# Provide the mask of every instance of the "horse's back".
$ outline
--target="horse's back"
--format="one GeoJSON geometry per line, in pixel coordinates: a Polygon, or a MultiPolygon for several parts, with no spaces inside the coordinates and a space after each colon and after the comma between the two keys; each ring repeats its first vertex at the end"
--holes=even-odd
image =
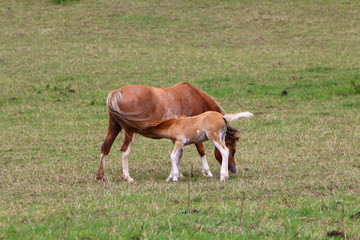
{"type": "Polygon", "coordinates": [[[184,116],[194,116],[210,110],[217,111],[221,111],[221,109],[217,103],[217,102],[194,86],[188,83],[180,83],[167,88],[159,88],[140,85],[131,85],[120,88],[122,99],[119,106],[122,111],[129,112],[143,112],[145,117],[154,116],[156,121],[165,118],[184,116]]]}
{"type": "Polygon", "coordinates": [[[123,128],[126,124],[134,129],[143,130],[153,122],[160,121],[164,119],[175,118],[182,116],[194,116],[207,111],[213,111],[222,112],[222,110],[218,103],[212,98],[194,86],[188,83],[179,83],[179,84],[166,88],[159,88],[140,85],[129,85],[113,91],[108,98],[108,107],[111,114],[116,116],[117,122],[121,124],[123,128]]]}

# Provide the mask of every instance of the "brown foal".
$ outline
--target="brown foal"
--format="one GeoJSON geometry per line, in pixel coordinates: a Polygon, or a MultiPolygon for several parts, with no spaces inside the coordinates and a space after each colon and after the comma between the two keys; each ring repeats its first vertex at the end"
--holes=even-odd
{"type": "MultiPolygon", "coordinates": [[[[219,151],[222,157],[222,161],[220,175],[220,181],[225,181],[229,178],[228,167],[229,150],[226,146],[225,142],[225,138],[228,126],[227,121],[234,121],[243,118],[253,117],[253,114],[249,112],[245,112],[234,114],[228,114],[224,115],[214,111],[209,111],[199,115],[191,117],[182,117],[159,121],[152,124],[147,130],[152,136],[156,136],[160,138],[167,138],[172,140],[175,146],[171,156],[172,169],[168,178],[167,181],[171,180],[176,181],[182,176],[180,170],[180,159],[182,155],[182,150],[185,145],[202,142],[208,140],[210,140],[219,151]]],[[[211,173],[207,166],[207,170],[211,173]]]]}

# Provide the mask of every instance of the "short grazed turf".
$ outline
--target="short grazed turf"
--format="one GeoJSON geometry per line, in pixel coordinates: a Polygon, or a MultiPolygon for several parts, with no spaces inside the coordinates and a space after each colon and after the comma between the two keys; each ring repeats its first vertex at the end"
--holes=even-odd
{"type": "Polygon", "coordinates": [[[356,1],[305,1],[203,1],[109,1],[101,0],[57,1],[44,0],[40,1],[0,1],[0,144],[0,239],[328,239],[327,233],[334,230],[345,233],[348,239],[359,239],[360,179],[360,3],[356,1]],[[193,145],[186,147],[182,161],[183,178],[179,183],[164,182],[170,171],[170,154],[173,144],[168,140],[153,140],[138,136],[130,154],[130,173],[136,182],[127,183],[120,180],[121,162],[119,147],[123,138],[123,132],[115,143],[107,161],[104,182],[94,180],[100,159],[100,147],[105,137],[107,124],[106,96],[112,90],[125,85],[138,84],[165,87],[184,81],[194,84],[215,98],[228,113],[247,111],[255,113],[254,118],[231,123],[242,130],[236,156],[239,172],[224,183],[219,181],[220,167],[213,155],[213,145],[205,144],[213,179],[202,177],[200,160],[193,145]]]}

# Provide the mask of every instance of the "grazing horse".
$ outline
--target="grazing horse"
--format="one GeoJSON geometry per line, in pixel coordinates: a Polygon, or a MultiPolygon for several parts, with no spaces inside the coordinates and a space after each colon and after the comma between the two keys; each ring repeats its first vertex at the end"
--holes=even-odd
{"type": "MultiPolygon", "coordinates": [[[[108,126],[107,135],[101,147],[101,154],[100,165],[96,177],[99,181],[104,178],[105,161],[108,154],[115,139],[121,130],[124,129],[125,133],[124,141],[121,147],[122,157],[122,167],[123,169],[121,177],[125,180],[131,182],[133,181],[129,174],[128,159],[132,144],[137,133],[150,138],[160,138],[147,131],[151,123],[165,119],[175,118],[183,116],[193,116],[198,115],[207,111],[215,111],[223,114],[222,108],[216,101],[193,85],[186,83],[181,83],[167,88],[158,88],[140,85],[134,85],[126,86],[111,92],[107,98],[108,114],[108,126]]],[[[234,158],[236,141],[239,139],[236,129],[229,126],[225,137],[225,143],[230,152],[229,155],[228,167],[230,172],[236,173],[237,171],[234,158]]],[[[211,177],[212,175],[207,164],[204,147],[202,143],[194,143],[201,158],[202,166],[202,171],[205,176],[211,177]]],[[[215,148],[215,156],[220,165],[222,162],[222,158],[221,154],[217,148],[215,148]]]]}
{"type": "Polygon", "coordinates": [[[179,177],[182,176],[180,170],[180,161],[182,154],[182,150],[185,145],[202,142],[208,140],[210,140],[219,151],[222,157],[222,161],[220,175],[220,181],[225,181],[229,178],[228,167],[229,150],[225,144],[225,138],[228,126],[227,121],[234,121],[243,118],[253,117],[253,114],[249,112],[245,112],[233,114],[228,114],[224,115],[218,112],[213,111],[209,111],[196,116],[167,119],[154,123],[153,126],[148,128],[147,132],[153,136],[171,139],[174,143],[175,147],[171,155],[172,168],[167,181],[171,180],[178,181],[179,177]]]}

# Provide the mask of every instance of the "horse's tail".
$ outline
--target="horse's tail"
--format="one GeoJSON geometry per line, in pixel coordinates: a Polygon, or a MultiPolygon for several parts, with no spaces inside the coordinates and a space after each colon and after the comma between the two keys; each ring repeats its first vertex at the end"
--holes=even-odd
{"type": "Polygon", "coordinates": [[[224,115],[224,119],[227,121],[235,121],[239,119],[246,118],[248,118],[254,116],[252,113],[248,112],[242,112],[240,113],[232,114],[228,114],[224,115]]]}
{"type": "Polygon", "coordinates": [[[138,130],[146,128],[148,124],[149,119],[140,118],[140,115],[144,112],[125,112],[120,109],[119,105],[122,100],[122,96],[121,91],[120,89],[112,91],[108,96],[107,101],[107,107],[109,112],[113,117],[120,125],[125,124],[130,127],[138,130]]]}

